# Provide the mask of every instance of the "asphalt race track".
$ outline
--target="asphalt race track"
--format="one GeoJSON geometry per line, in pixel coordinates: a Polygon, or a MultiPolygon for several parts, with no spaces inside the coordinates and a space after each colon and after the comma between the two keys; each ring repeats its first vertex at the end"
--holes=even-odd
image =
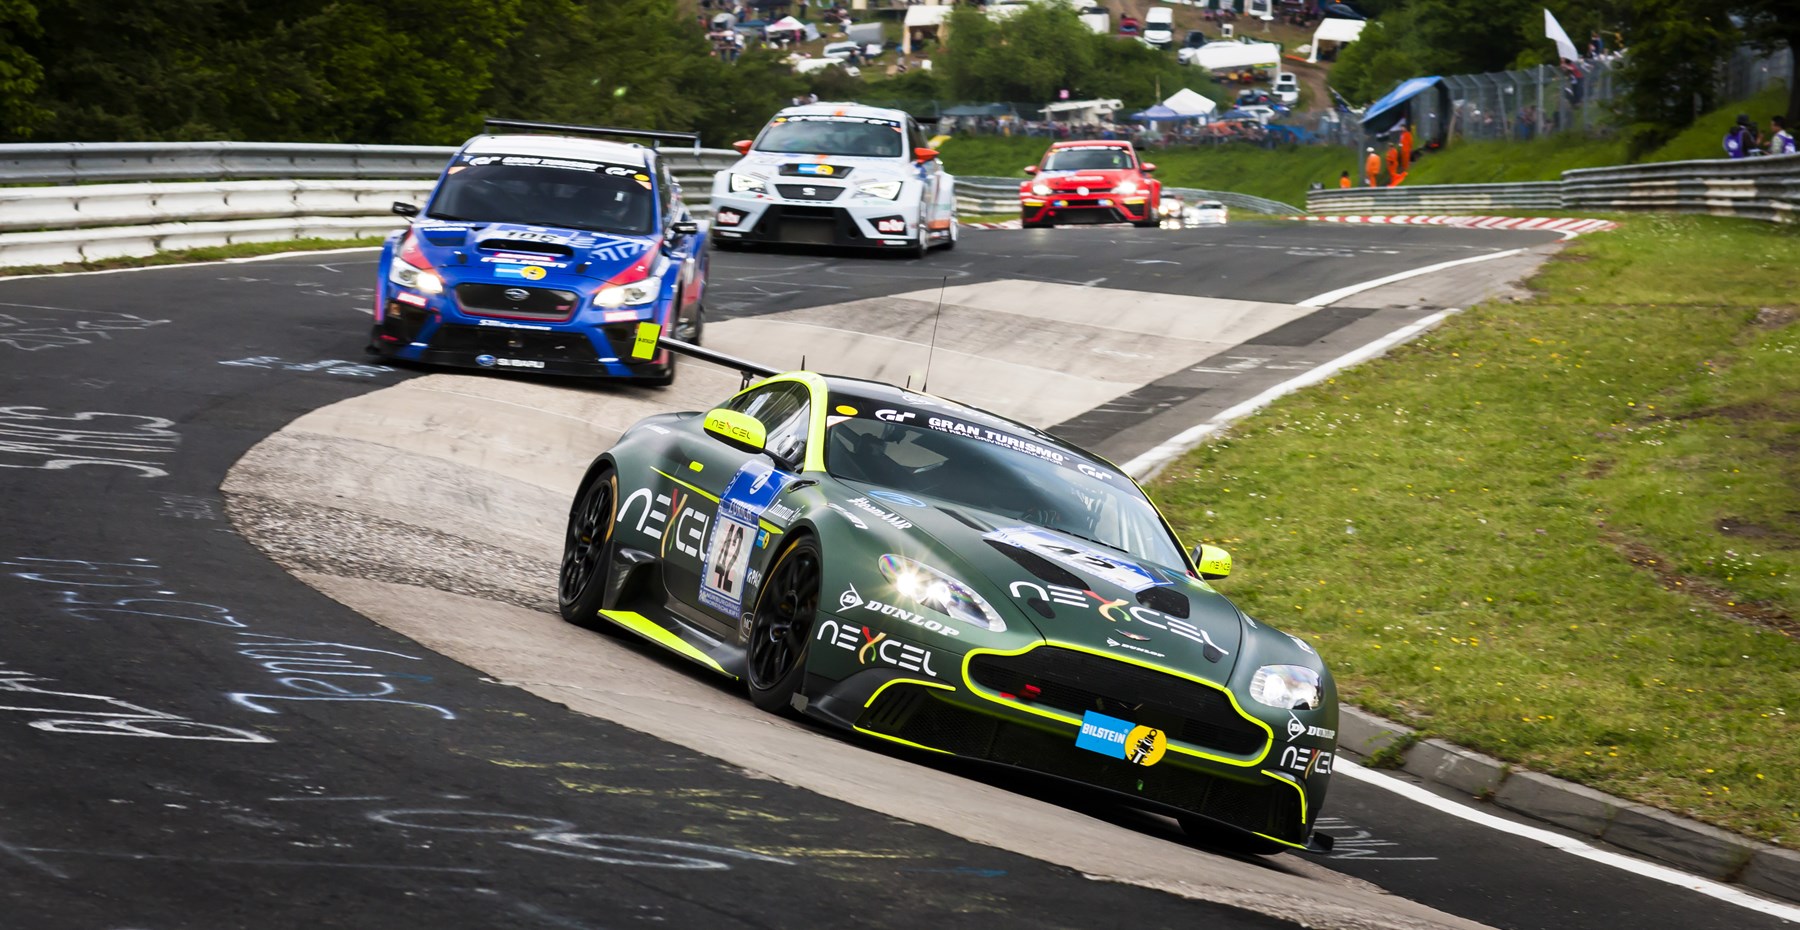
{"type": "MultiPolygon", "coordinates": [[[[0,283],[0,485],[10,506],[0,528],[0,602],[8,609],[0,655],[0,928],[446,927],[1203,926],[1764,928],[1788,923],[1442,815],[1347,776],[1335,779],[1324,829],[1343,838],[1332,856],[1232,857],[1185,839],[1171,822],[972,766],[936,763],[757,714],[738,694],[654,649],[578,630],[556,620],[550,583],[569,492],[584,462],[643,412],[722,398],[737,378],[690,363],[668,392],[372,366],[363,356],[375,256],[359,251],[0,283]]],[[[1434,312],[1498,292],[1544,257],[1555,234],[1291,224],[1171,231],[1108,228],[966,232],[958,249],[919,261],[780,252],[718,253],[713,262],[706,343],[771,362],[906,379],[1053,427],[1121,462],[1247,398],[1434,312]],[[1525,247],[1524,253],[1369,290],[1320,309],[1299,305],[1335,288],[1432,264],[1525,247]]]]}

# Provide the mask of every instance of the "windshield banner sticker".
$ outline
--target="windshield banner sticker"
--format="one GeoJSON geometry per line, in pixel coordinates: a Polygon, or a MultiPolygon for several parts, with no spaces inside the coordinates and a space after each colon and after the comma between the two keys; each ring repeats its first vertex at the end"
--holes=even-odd
{"type": "Polygon", "coordinates": [[[984,538],[1021,548],[1076,570],[1102,579],[1134,593],[1166,582],[1135,563],[1106,553],[1096,548],[1083,545],[1048,530],[1030,527],[1012,527],[986,534],[984,538]]]}

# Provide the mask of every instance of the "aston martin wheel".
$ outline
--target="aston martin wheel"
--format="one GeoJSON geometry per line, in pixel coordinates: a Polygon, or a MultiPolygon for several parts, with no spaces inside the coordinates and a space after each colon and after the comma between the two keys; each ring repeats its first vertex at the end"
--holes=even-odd
{"type": "Polygon", "coordinates": [[[565,621],[586,627],[607,628],[596,616],[602,604],[608,577],[617,498],[617,476],[608,468],[603,468],[591,474],[587,483],[577,495],[569,517],[559,578],[559,610],[565,621]]]}
{"type": "Polygon", "coordinates": [[[761,591],[751,625],[746,657],[748,691],[757,708],[771,712],[787,712],[804,676],[807,652],[819,600],[821,562],[819,546],[812,538],[802,538],[783,553],[761,591]]]}

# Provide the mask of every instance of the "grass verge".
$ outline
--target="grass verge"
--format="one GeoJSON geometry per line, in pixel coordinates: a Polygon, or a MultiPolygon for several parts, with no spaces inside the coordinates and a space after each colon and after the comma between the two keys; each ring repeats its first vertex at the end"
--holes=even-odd
{"type": "Polygon", "coordinates": [[[1394,353],[1286,398],[1176,463],[1153,489],[1184,536],[1234,548],[1241,576],[1226,584],[1247,611],[1314,640],[1352,703],[1493,756],[1793,848],[1800,839],[1800,590],[1800,255],[1800,229],[1709,217],[1623,218],[1620,230],[1574,242],[1532,279],[1532,299],[1478,306],[1394,353]]]}
{"type": "Polygon", "coordinates": [[[0,277],[56,273],[64,273],[192,263],[302,251],[315,251],[355,247],[374,247],[380,245],[380,239],[308,239],[247,243],[161,252],[146,256],[121,257],[87,262],[32,266],[0,267],[0,277]]]}

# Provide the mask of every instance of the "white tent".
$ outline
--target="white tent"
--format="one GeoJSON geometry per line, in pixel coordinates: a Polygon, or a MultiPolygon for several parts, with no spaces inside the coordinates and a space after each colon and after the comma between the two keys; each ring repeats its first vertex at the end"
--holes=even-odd
{"type": "Polygon", "coordinates": [[[805,32],[805,24],[792,16],[786,16],[781,19],[765,27],[765,32],[789,31],[805,32]]]}
{"type": "Polygon", "coordinates": [[[1356,41],[1365,27],[1368,21],[1339,18],[1326,18],[1321,21],[1314,35],[1309,61],[1316,62],[1321,42],[1331,42],[1346,43],[1356,41]]]}
{"type": "Polygon", "coordinates": [[[1272,43],[1244,42],[1212,42],[1195,49],[1183,49],[1178,53],[1183,63],[1196,65],[1207,70],[1222,70],[1264,65],[1279,65],[1280,57],[1279,46],[1272,43]]]}
{"type": "Polygon", "coordinates": [[[902,53],[911,56],[915,38],[934,38],[942,45],[947,39],[947,19],[953,8],[949,6],[914,5],[906,8],[903,24],[902,53]]]}
{"type": "Polygon", "coordinates": [[[1046,118],[1074,124],[1095,124],[1112,118],[1114,113],[1122,108],[1122,102],[1117,99],[1079,100],[1057,101],[1042,106],[1046,118]]]}
{"type": "Polygon", "coordinates": [[[1183,88],[1164,101],[1163,105],[1183,115],[1208,115],[1216,111],[1217,105],[1215,101],[1187,88],[1183,88]]]}

